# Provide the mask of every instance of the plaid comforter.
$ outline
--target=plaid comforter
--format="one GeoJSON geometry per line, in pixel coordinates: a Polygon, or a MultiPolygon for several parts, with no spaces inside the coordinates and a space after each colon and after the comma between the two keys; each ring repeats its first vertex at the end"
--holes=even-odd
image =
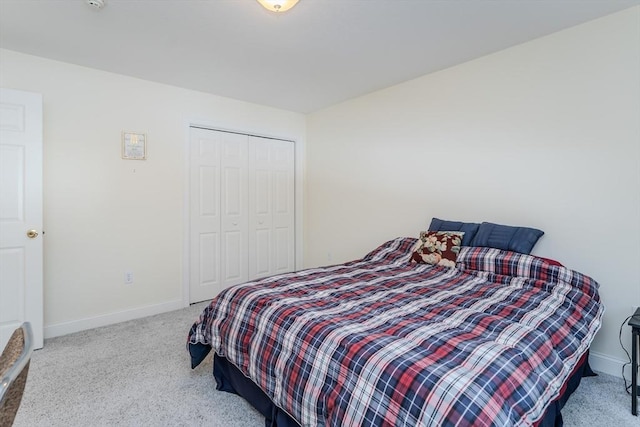
{"type": "Polygon", "coordinates": [[[447,425],[502,426],[534,424],[543,414],[548,404],[559,395],[561,388],[599,329],[603,312],[598,293],[598,284],[587,276],[531,256],[487,248],[462,247],[455,268],[413,264],[409,261],[415,238],[398,238],[382,245],[362,259],[345,264],[280,275],[229,288],[213,300],[190,330],[189,343],[210,345],[218,355],[224,356],[262,389],[278,405],[304,426],[436,426],[447,425]]]}

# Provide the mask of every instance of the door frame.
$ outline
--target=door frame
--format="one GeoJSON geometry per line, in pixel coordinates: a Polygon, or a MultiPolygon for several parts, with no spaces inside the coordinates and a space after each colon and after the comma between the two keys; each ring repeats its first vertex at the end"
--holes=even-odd
{"type": "Polygon", "coordinates": [[[187,308],[190,304],[190,271],[189,267],[190,253],[190,202],[191,198],[190,165],[191,144],[190,137],[190,128],[195,127],[217,131],[235,133],[264,138],[291,141],[294,145],[294,193],[295,201],[294,205],[295,255],[295,271],[302,270],[304,265],[303,256],[303,182],[304,148],[302,143],[294,138],[264,133],[229,128],[208,122],[190,120],[185,122],[184,166],[183,229],[182,284],[182,305],[187,308]]]}

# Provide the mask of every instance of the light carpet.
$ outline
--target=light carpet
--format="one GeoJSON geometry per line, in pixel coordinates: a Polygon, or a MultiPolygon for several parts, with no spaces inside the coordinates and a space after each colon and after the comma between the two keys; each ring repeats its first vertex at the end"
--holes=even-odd
{"type": "MultiPolygon", "coordinates": [[[[205,305],[197,304],[181,310],[46,340],[44,349],[34,352],[24,397],[15,422],[15,427],[58,426],[192,426],[264,427],[264,418],[239,396],[214,390],[211,355],[196,370],[191,370],[186,344],[188,330],[205,305]]],[[[598,377],[584,378],[580,387],[569,400],[563,412],[566,427],[593,426],[640,427],[640,419],[630,414],[630,397],[625,393],[621,379],[602,374],[598,377]]]]}

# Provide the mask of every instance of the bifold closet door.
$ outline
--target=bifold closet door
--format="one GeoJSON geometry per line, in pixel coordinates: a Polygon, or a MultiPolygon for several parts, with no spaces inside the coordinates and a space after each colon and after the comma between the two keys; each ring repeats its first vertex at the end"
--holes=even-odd
{"type": "Polygon", "coordinates": [[[294,198],[294,142],[250,136],[249,141],[249,278],[254,279],[295,270],[295,235],[294,198]]]}
{"type": "Polygon", "coordinates": [[[222,290],[234,284],[248,281],[247,236],[247,197],[248,136],[233,133],[191,128],[190,145],[190,303],[211,299],[222,290]]]}

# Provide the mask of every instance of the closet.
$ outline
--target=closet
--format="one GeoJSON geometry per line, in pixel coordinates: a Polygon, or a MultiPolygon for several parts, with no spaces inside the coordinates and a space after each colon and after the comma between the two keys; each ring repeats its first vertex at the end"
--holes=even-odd
{"type": "Polygon", "coordinates": [[[294,142],[238,133],[190,127],[190,159],[189,278],[190,303],[211,299],[222,290],[232,285],[275,274],[293,271],[295,267],[294,174],[294,142]]]}

